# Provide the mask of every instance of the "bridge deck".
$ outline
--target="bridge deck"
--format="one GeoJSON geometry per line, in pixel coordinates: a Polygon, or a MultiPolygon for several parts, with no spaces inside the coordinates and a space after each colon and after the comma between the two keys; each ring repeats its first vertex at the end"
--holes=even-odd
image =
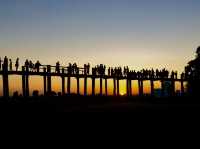
{"type": "MultiPolygon", "coordinates": [[[[149,81],[147,80],[158,81],[162,80],[165,81],[187,81],[187,79],[173,78],[135,78],[133,77],[129,78],[126,76],[114,76],[104,75],[102,76],[98,75],[94,75],[88,74],[90,75],[80,74],[75,74],[59,73],[53,72],[49,73],[45,72],[34,72],[28,71],[30,72],[16,71],[8,71],[7,74],[10,75],[23,75],[25,74],[31,76],[50,76],[63,77],[67,77],[84,78],[96,78],[96,79],[100,78],[107,79],[115,79],[124,80],[128,79],[133,80],[140,80],[149,81]]],[[[3,71],[0,71],[0,75],[3,75],[3,71]]]]}

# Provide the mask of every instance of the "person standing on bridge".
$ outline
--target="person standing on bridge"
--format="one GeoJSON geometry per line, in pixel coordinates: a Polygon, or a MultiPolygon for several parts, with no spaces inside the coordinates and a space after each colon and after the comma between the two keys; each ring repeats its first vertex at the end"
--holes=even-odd
{"type": "Polygon", "coordinates": [[[179,78],[178,77],[178,72],[176,70],[174,73],[175,79],[179,78]]]}
{"type": "Polygon", "coordinates": [[[29,62],[27,58],[25,62],[26,71],[28,71],[29,67],[29,62]]]}
{"type": "Polygon", "coordinates": [[[3,70],[7,71],[8,69],[8,60],[7,56],[4,57],[3,70]]]}
{"type": "Polygon", "coordinates": [[[16,59],[15,68],[16,66],[16,71],[18,71],[19,65],[19,58],[16,59]]]}
{"type": "Polygon", "coordinates": [[[33,71],[34,65],[32,61],[30,59],[29,64],[30,71],[33,71]]]}
{"type": "Polygon", "coordinates": [[[39,61],[38,60],[35,64],[35,68],[38,73],[41,65],[39,61]]]}
{"type": "Polygon", "coordinates": [[[13,60],[9,59],[9,68],[11,72],[12,70],[12,61],[13,60]]]}
{"type": "Polygon", "coordinates": [[[174,71],[172,71],[171,74],[171,78],[174,79],[174,71]]]}
{"type": "Polygon", "coordinates": [[[56,72],[59,73],[60,73],[60,65],[59,60],[56,64],[56,72]]]}

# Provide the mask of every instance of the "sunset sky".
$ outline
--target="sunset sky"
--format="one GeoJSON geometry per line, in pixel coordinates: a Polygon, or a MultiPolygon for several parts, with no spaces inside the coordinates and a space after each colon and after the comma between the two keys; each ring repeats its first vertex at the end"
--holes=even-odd
{"type": "Polygon", "coordinates": [[[0,56],[3,57],[6,55],[14,60],[19,56],[21,64],[27,58],[34,61],[39,60],[44,64],[54,64],[59,60],[64,66],[70,62],[76,62],[81,65],[89,62],[93,65],[101,63],[111,66],[122,66],[127,65],[136,70],[144,68],[161,68],[165,67],[170,70],[174,69],[182,72],[187,62],[193,58],[195,50],[200,44],[200,0],[0,0],[0,56]]]}

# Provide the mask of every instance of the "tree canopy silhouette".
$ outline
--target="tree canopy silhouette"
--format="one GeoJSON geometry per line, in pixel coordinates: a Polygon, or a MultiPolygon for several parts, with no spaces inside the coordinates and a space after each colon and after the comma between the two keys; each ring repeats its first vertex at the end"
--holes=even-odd
{"type": "Polygon", "coordinates": [[[196,51],[196,57],[193,61],[192,59],[185,68],[186,75],[188,79],[188,90],[189,94],[190,94],[194,96],[200,96],[200,92],[198,91],[200,91],[199,87],[200,83],[200,46],[199,46],[196,51]]]}

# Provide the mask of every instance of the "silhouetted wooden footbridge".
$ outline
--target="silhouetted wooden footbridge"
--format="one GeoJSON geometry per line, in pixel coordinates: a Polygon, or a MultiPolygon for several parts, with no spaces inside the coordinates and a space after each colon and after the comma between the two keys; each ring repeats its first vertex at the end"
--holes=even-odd
{"type": "Polygon", "coordinates": [[[173,74],[169,75],[170,74],[164,75],[156,75],[156,72],[152,71],[146,71],[139,73],[140,72],[131,71],[127,68],[124,67],[124,73],[121,68],[109,68],[107,73],[104,65],[100,65],[92,68],[92,74],[88,65],[84,65],[84,69],[76,66],[74,68],[73,66],[63,67],[59,65],[55,66],[47,65],[41,65],[36,69],[32,69],[28,66],[22,66],[22,69],[18,71],[8,70],[8,68],[4,66],[2,70],[0,70],[0,75],[2,75],[3,81],[3,96],[8,98],[9,94],[9,83],[8,76],[13,75],[18,75],[22,77],[22,92],[24,97],[29,96],[29,80],[30,76],[39,76],[43,77],[44,92],[43,90],[44,95],[48,95],[52,92],[52,88],[51,77],[55,76],[57,77],[61,77],[62,83],[62,95],[71,94],[71,78],[76,78],[77,82],[77,94],[80,95],[80,79],[83,78],[84,80],[84,95],[87,96],[87,85],[88,87],[87,81],[89,77],[92,81],[92,95],[95,96],[95,86],[96,88],[95,81],[96,79],[100,79],[100,95],[103,95],[103,80],[105,80],[105,96],[108,96],[108,79],[113,79],[113,96],[117,96],[121,95],[119,90],[120,86],[119,80],[126,80],[126,96],[133,96],[132,89],[132,80],[138,81],[139,95],[142,96],[143,94],[143,81],[150,81],[151,93],[152,97],[154,94],[154,81],[161,81],[161,94],[164,95],[164,90],[165,82],[170,82],[170,95],[173,96],[175,95],[175,82],[180,82],[181,86],[181,94],[184,93],[184,82],[188,80],[182,74],[180,78],[173,74]]]}

